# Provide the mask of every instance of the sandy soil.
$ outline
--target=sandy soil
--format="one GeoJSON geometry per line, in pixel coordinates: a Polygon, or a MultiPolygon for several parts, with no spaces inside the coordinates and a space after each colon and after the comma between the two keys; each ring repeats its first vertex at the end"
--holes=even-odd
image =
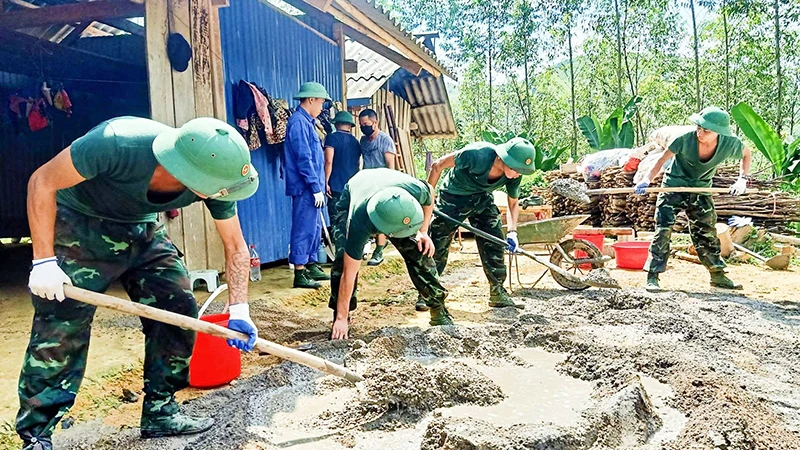
{"type": "MultiPolygon", "coordinates": [[[[675,391],[675,396],[665,401],[687,418],[677,439],[646,448],[800,449],[800,379],[796,368],[800,362],[800,302],[796,294],[800,285],[797,265],[789,272],[774,272],[750,265],[730,266],[731,276],[745,285],[745,290],[733,294],[708,287],[708,275],[700,265],[674,260],[661,285],[677,292],[651,295],[642,291],[644,273],[612,269],[624,291],[590,290],[577,293],[563,290],[547,274],[534,290],[521,289],[514,279],[517,299],[527,305],[525,311],[490,310],[485,304],[488,290],[473,244],[469,242],[462,253],[454,252],[444,283],[451,291],[448,306],[459,325],[454,330],[489,329],[478,341],[493,342],[506,358],[516,348],[534,347],[565,356],[557,368],[562,375],[593,383],[591,409],[597,417],[627,417],[617,429],[637,428],[616,437],[598,436],[594,420],[559,437],[564,446],[522,447],[558,435],[529,424],[519,430],[464,418],[444,417],[425,412],[384,433],[399,433],[417,444],[414,448],[602,448],[619,448],[628,438],[647,445],[661,417],[645,399],[655,395],[630,380],[641,375],[657,380],[675,391]],[[481,442],[475,430],[494,433],[502,438],[495,442],[481,442]],[[618,409],[640,413],[621,415],[614,412],[618,409]],[[458,446],[441,446],[441,442],[459,442],[458,446]]],[[[317,384],[316,375],[266,356],[248,355],[243,358],[244,376],[231,387],[210,391],[186,390],[180,394],[190,411],[212,413],[220,423],[219,430],[197,438],[140,442],[135,438],[140,404],[121,401],[122,387],[141,390],[141,338],[137,320],[101,311],[96,318],[86,384],[82,388],[77,406],[69,414],[78,425],[56,434],[66,448],[220,448],[274,448],[250,429],[258,421],[244,412],[253,403],[269,404],[275,398],[263,392],[317,384]]],[[[351,343],[325,344],[330,313],[327,307],[327,288],[311,293],[291,289],[290,271],[285,267],[264,271],[264,281],[251,285],[252,312],[264,337],[283,343],[315,342],[314,352],[346,361],[355,350],[351,343]]],[[[392,259],[377,269],[364,269],[361,298],[370,298],[357,311],[352,336],[361,337],[369,346],[386,326],[406,326],[412,339],[429,339],[426,313],[413,312],[415,295],[400,260],[392,259]]],[[[1,320],[5,344],[0,374],[0,418],[11,421],[16,408],[15,386],[32,312],[24,290],[8,286],[24,284],[24,271],[1,278],[0,305],[6,313],[1,320]]],[[[523,257],[519,259],[523,284],[531,284],[544,269],[523,257]]],[[[335,442],[355,445],[369,431],[362,428],[335,442]]],[[[461,349],[448,357],[471,358],[475,352],[459,343],[461,349]]],[[[430,356],[409,354],[408,346],[398,349],[402,357],[430,356]]],[[[200,301],[208,295],[197,292],[200,301]]]]}

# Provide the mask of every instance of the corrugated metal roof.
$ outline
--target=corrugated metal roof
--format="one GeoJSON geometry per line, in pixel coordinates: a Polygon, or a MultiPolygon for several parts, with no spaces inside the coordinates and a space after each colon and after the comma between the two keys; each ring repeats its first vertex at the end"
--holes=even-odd
{"type": "Polygon", "coordinates": [[[404,39],[411,42],[414,47],[415,53],[421,54],[423,58],[440,70],[443,74],[454,80],[457,79],[446,65],[439,60],[433,51],[424,45],[424,39],[415,37],[411,33],[401,26],[397,20],[392,18],[389,11],[377,4],[377,0],[346,0],[350,3],[355,6],[381,27],[388,33],[398,38],[404,39]]]}
{"type": "Polygon", "coordinates": [[[346,40],[346,58],[358,61],[358,72],[347,76],[347,99],[361,99],[370,98],[380,89],[385,88],[400,95],[411,105],[412,119],[418,125],[418,129],[413,131],[414,136],[426,138],[454,138],[458,134],[443,77],[434,77],[425,71],[419,76],[415,76],[391,61],[351,39],[346,40]]]}
{"type": "Polygon", "coordinates": [[[345,45],[346,51],[346,58],[357,61],[358,65],[358,72],[354,74],[347,74],[347,93],[348,99],[354,99],[369,98],[388,81],[399,68],[399,66],[386,58],[370,50],[359,43],[348,38],[345,45]]]}
{"type": "MultiPolygon", "coordinates": [[[[257,0],[233,0],[228,8],[220,8],[221,39],[225,73],[227,118],[233,123],[233,96],[230,88],[243,79],[259,84],[272,96],[286,99],[292,107],[298,103],[291,99],[303,81],[315,81],[323,84],[334,100],[342,100],[342,86],[341,54],[339,48],[272,6],[257,0]]],[[[290,238],[291,220],[291,198],[286,196],[284,179],[280,178],[279,147],[273,146],[251,152],[252,160],[260,175],[260,187],[254,196],[238,203],[239,216],[247,243],[256,245],[261,261],[265,263],[287,258],[290,238]]]]}
{"type": "Polygon", "coordinates": [[[458,135],[452,110],[443,77],[435,78],[429,75],[421,77],[413,77],[405,80],[404,85],[407,98],[411,105],[412,119],[418,126],[418,130],[413,131],[415,135],[432,138],[454,138],[458,135]]]}

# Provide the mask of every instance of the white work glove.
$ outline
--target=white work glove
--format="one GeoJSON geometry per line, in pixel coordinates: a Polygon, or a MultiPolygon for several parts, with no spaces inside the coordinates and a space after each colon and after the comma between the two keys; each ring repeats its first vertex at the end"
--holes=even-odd
{"type": "Polygon", "coordinates": [[[72,281],[60,267],[56,256],[32,261],[32,269],[30,274],[28,287],[33,294],[46,299],[62,301],[65,299],[64,288],[64,284],[72,285],[72,281]]]}
{"type": "Polygon", "coordinates": [[[314,204],[316,208],[320,208],[324,206],[324,196],[323,192],[313,193],[314,199],[314,204]]]}
{"type": "Polygon", "coordinates": [[[506,236],[506,240],[508,245],[507,247],[509,252],[514,253],[516,252],[519,246],[518,236],[516,231],[509,231],[506,236]]]}
{"type": "Polygon", "coordinates": [[[643,195],[646,194],[645,188],[646,189],[650,186],[651,180],[646,177],[641,180],[641,181],[635,188],[635,194],[639,195],[643,195]]]}
{"type": "Polygon", "coordinates": [[[743,177],[739,177],[735,183],[731,185],[729,193],[735,196],[741,195],[746,193],[748,180],[743,177]]]}
{"type": "Polygon", "coordinates": [[[228,328],[248,335],[248,340],[244,341],[239,339],[228,339],[227,342],[229,346],[248,352],[254,349],[258,336],[257,328],[250,317],[249,310],[249,304],[245,303],[239,304],[234,304],[229,306],[229,315],[228,328]]]}

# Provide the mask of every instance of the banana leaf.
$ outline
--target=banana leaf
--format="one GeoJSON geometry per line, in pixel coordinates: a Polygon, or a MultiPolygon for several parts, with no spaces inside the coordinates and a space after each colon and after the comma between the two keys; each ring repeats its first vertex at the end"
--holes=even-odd
{"type": "Polygon", "coordinates": [[[633,148],[635,139],[635,135],[634,128],[632,122],[626,121],[622,126],[619,135],[617,148],[633,148]]]}
{"type": "Polygon", "coordinates": [[[540,165],[537,166],[537,169],[544,171],[549,171],[555,169],[562,154],[570,148],[567,146],[562,147],[554,147],[549,151],[547,156],[541,161],[540,165]]]}
{"type": "Polygon", "coordinates": [[[602,127],[598,121],[587,115],[579,118],[577,120],[578,125],[582,133],[587,140],[591,148],[595,150],[602,150],[602,144],[600,134],[603,132],[602,127]]]}
{"type": "Polygon", "coordinates": [[[787,152],[779,135],[746,103],[740,102],[731,109],[731,116],[745,135],[751,140],[759,151],[769,160],[772,165],[774,174],[781,175],[785,167],[787,152]]]}
{"type": "Polygon", "coordinates": [[[629,100],[623,108],[622,116],[624,121],[630,121],[635,115],[642,100],[642,97],[636,96],[629,100]]]}

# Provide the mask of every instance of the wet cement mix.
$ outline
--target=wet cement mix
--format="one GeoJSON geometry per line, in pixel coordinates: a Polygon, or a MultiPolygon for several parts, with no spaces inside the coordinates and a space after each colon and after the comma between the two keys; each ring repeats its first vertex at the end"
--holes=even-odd
{"type": "Polygon", "coordinates": [[[577,293],[560,290],[516,291],[516,299],[526,304],[526,309],[505,308],[487,311],[484,325],[429,328],[387,328],[348,342],[315,342],[312,353],[346,364],[366,377],[358,386],[288,362],[184,405],[187,413],[212,415],[218,423],[213,430],[199,436],[139,441],[137,428],[114,432],[84,429],[59,435],[59,448],[136,449],[348,449],[443,450],[722,449],[800,449],[800,318],[793,307],[757,301],[742,296],[593,289],[577,293]]]}

